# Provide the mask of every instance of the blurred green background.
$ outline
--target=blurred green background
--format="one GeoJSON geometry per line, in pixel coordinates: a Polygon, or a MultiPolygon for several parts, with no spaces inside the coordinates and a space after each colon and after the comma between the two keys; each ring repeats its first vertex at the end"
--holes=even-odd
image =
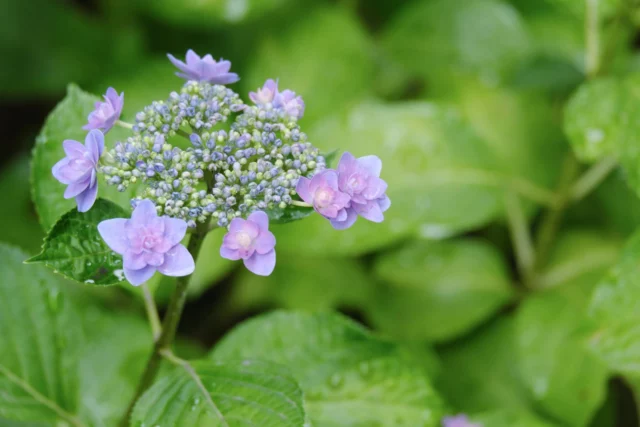
{"type": "MultiPolygon", "coordinates": [[[[505,184],[557,191],[573,155],[563,125],[565,102],[585,80],[585,1],[579,0],[115,0],[2,0],[0,19],[0,86],[4,141],[0,146],[0,239],[35,254],[44,236],[29,197],[29,153],[49,111],[63,98],[68,82],[99,95],[110,85],[125,93],[125,120],[153,100],[163,99],[182,84],[166,57],[167,51],[181,58],[188,48],[230,60],[242,80],[232,87],[244,97],[268,78],[279,78],[281,88],[291,88],[303,96],[307,107],[301,126],[321,151],[340,150],[381,156],[392,204],[382,225],[360,220],[350,231],[334,232],[319,215],[276,228],[278,263],[273,276],[260,278],[219,257],[220,231],[208,236],[179,333],[193,344],[208,348],[239,321],[272,308],[337,309],[370,327],[424,352],[423,358],[445,398],[458,410],[472,412],[499,410],[551,426],[638,426],[633,392],[637,387],[621,380],[582,348],[586,311],[594,287],[616,261],[624,242],[640,222],[640,204],[617,168],[592,194],[565,210],[557,235],[541,258],[537,292],[526,290],[518,270],[505,213],[505,184]]],[[[633,0],[600,0],[601,74],[620,76],[640,71],[640,15],[633,0]]],[[[535,236],[545,215],[540,204],[521,197],[528,226],[535,236]]],[[[121,288],[94,291],[141,312],[141,305],[121,288]]],[[[155,294],[162,308],[173,286],[170,279],[162,279],[155,294]]],[[[579,173],[587,163],[573,166],[579,173]]]]}

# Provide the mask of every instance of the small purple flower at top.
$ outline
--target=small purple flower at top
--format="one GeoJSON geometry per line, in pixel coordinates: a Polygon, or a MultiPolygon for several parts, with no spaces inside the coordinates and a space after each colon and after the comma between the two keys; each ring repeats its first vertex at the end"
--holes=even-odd
{"type": "Polygon", "coordinates": [[[329,169],[321,171],[310,179],[304,177],[300,177],[296,187],[296,191],[301,198],[307,203],[311,204],[316,211],[329,220],[334,228],[339,229],[345,229],[351,226],[357,218],[357,214],[352,209],[348,209],[350,200],[350,196],[339,190],[338,181],[338,173],[334,170],[329,169]]]}
{"type": "Polygon", "coordinates": [[[224,237],[220,252],[221,256],[226,259],[235,260],[243,259],[244,265],[252,272],[258,275],[267,276],[271,274],[274,269],[276,261],[275,245],[276,243],[275,236],[268,230],[269,222],[267,214],[261,211],[256,211],[249,215],[247,220],[240,218],[235,218],[230,222],[229,231],[224,237]]]}
{"type": "Polygon", "coordinates": [[[149,200],[144,199],[137,205],[130,219],[122,218],[111,219],[103,221],[98,224],[98,231],[108,246],[115,252],[123,256],[123,266],[125,276],[130,283],[135,286],[141,285],[150,279],[156,271],[168,276],[185,276],[193,273],[195,266],[193,258],[189,252],[180,242],[184,238],[187,228],[187,224],[184,220],[165,216],[158,217],[154,204],[149,200]]]}
{"type": "Polygon", "coordinates": [[[482,425],[475,423],[471,423],[466,415],[461,414],[456,416],[444,417],[442,420],[442,427],[482,427],[482,425]]]}
{"type": "Polygon", "coordinates": [[[301,96],[297,96],[295,92],[287,89],[282,92],[277,93],[274,99],[273,103],[274,107],[283,109],[287,115],[292,117],[296,119],[299,119],[303,117],[305,106],[301,96]]]}
{"type": "Polygon", "coordinates": [[[382,162],[378,157],[373,155],[361,157],[357,159],[348,152],[345,152],[340,159],[338,166],[339,181],[338,181],[340,190],[351,197],[351,202],[350,207],[359,215],[368,220],[375,222],[382,222],[384,218],[383,214],[390,206],[391,202],[386,193],[387,186],[386,182],[379,177],[381,172],[382,162]]]}
{"type": "Polygon", "coordinates": [[[182,62],[170,54],[166,54],[170,60],[181,72],[176,73],[176,75],[187,80],[193,80],[197,81],[223,85],[237,82],[239,79],[238,74],[229,72],[231,65],[230,61],[227,61],[221,58],[220,61],[215,61],[209,53],[201,58],[191,49],[186,52],[186,63],[182,62]]]}
{"type": "Polygon", "coordinates": [[[113,127],[121,115],[124,103],[124,92],[119,95],[114,88],[109,87],[104,97],[104,102],[99,101],[95,103],[95,109],[88,115],[88,123],[82,128],[85,130],[99,129],[106,133],[113,127]]]}
{"type": "Polygon", "coordinates": [[[97,164],[104,150],[104,134],[98,130],[92,130],[87,134],[84,145],[77,141],[71,140],[64,140],[63,146],[66,156],[52,167],[52,173],[55,178],[63,184],[67,185],[64,195],[64,199],[76,198],[77,207],[79,212],[85,212],[89,210],[95,202],[97,195],[97,164]]]}
{"type": "Polygon", "coordinates": [[[250,92],[249,95],[250,99],[257,105],[264,105],[273,102],[278,93],[278,83],[272,79],[268,79],[264,84],[262,88],[258,88],[256,92],[250,92]]]}

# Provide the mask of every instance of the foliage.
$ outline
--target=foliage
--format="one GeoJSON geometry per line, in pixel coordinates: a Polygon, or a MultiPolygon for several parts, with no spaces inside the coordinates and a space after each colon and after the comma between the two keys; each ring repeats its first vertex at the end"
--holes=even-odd
{"type": "MultiPolygon", "coordinates": [[[[362,0],[299,2],[291,0],[155,0],[78,2],[9,0],[2,15],[0,87],[8,129],[0,172],[0,375],[0,426],[110,427],[121,424],[128,405],[133,409],[124,426],[441,426],[443,417],[463,413],[482,427],[624,427],[638,423],[630,393],[640,393],[640,148],[640,4],[635,0],[362,0]],[[139,124],[136,113],[181,86],[165,53],[182,58],[187,48],[230,60],[242,80],[229,87],[244,97],[271,77],[303,97],[306,107],[300,128],[334,169],[343,153],[380,156],[391,205],[382,224],[359,219],[349,231],[331,229],[326,219],[295,197],[295,205],[266,209],[276,241],[277,265],[270,277],[255,276],[219,255],[225,229],[214,229],[200,239],[192,227],[181,244],[201,247],[195,270],[182,296],[180,279],[155,275],[142,290],[123,282],[122,258],[111,251],[95,228],[100,221],[131,216],[131,199],[141,196],[141,186],[133,183],[120,192],[99,174],[99,198],[90,211],[81,214],[52,174],[52,166],[64,156],[63,140],[84,141],[86,118],[109,85],[125,93],[122,121],[139,124]],[[177,327],[177,341],[154,353],[156,303],[163,318],[179,297],[188,301],[177,327]],[[156,354],[160,374],[137,391],[156,354]]],[[[117,125],[105,134],[107,150],[130,135],[117,125]]],[[[164,142],[185,151],[192,143],[173,132],[164,142]]]]}

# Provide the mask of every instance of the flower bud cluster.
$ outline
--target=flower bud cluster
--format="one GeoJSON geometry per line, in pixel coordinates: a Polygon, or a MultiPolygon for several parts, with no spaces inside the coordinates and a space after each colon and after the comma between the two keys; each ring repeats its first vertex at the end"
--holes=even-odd
{"type": "Polygon", "coordinates": [[[183,219],[192,227],[213,217],[217,226],[227,226],[234,217],[247,218],[253,211],[287,207],[291,202],[300,176],[309,177],[325,168],[325,160],[297,125],[297,116],[289,113],[285,107],[274,107],[271,103],[249,106],[243,104],[238,95],[226,87],[202,82],[189,81],[184,86],[180,94],[172,93],[166,102],[155,102],[138,113],[133,135],[124,142],[119,142],[109,151],[101,168],[109,184],[117,185],[119,192],[138,182],[144,183],[144,188],[138,191],[139,196],[132,201],[133,207],[141,200],[147,199],[154,202],[159,214],[183,219]],[[179,139],[178,133],[188,136],[190,141],[179,139]],[[221,124],[231,121],[227,127],[221,124]]]}

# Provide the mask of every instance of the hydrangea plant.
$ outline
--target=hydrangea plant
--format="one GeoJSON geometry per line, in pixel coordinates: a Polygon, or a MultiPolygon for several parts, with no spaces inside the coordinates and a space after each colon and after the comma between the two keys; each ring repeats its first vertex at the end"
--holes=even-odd
{"type": "Polygon", "coordinates": [[[77,206],[62,217],[49,232],[42,253],[28,262],[42,262],[69,277],[86,283],[107,284],[125,281],[134,286],[142,286],[149,302],[149,290],[145,284],[157,273],[179,278],[162,326],[156,320],[156,346],[125,418],[129,417],[135,403],[156,378],[160,358],[173,358],[170,348],[185,301],[186,290],[205,236],[214,228],[226,228],[219,255],[230,260],[242,260],[247,269],[257,275],[268,276],[276,269],[276,238],[270,230],[270,223],[284,223],[303,218],[315,211],[328,220],[327,225],[342,230],[351,227],[359,216],[380,223],[391,203],[386,194],[387,185],[381,177],[382,161],[373,154],[358,158],[347,152],[342,155],[336,169],[329,168],[329,159],[310,142],[298,123],[306,111],[303,99],[292,90],[279,88],[277,80],[268,79],[261,88],[249,94],[250,104],[245,104],[239,95],[227,86],[240,80],[227,60],[216,61],[210,54],[201,57],[189,49],[184,62],[169,54],[168,59],[179,69],[177,76],[186,80],[181,89],[170,93],[166,100],[152,102],[136,114],[133,124],[121,121],[125,95],[109,87],[102,101],[96,101],[83,129],[88,131],[84,143],[70,139],[62,141],[65,156],[52,166],[51,173],[58,182],[59,198],[74,199],[77,206]],[[104,190],[101,181],[129,198],[130,212],[102,197],[104,190]],[[124,128],[129,134],[111,138],[113,127],[124,128]],[[88,262],[78,267],[78,258],[95,259],[95,267],[88,262]],[[75,233],[81,233],[85,241],[79,247],[75,233]]]}

